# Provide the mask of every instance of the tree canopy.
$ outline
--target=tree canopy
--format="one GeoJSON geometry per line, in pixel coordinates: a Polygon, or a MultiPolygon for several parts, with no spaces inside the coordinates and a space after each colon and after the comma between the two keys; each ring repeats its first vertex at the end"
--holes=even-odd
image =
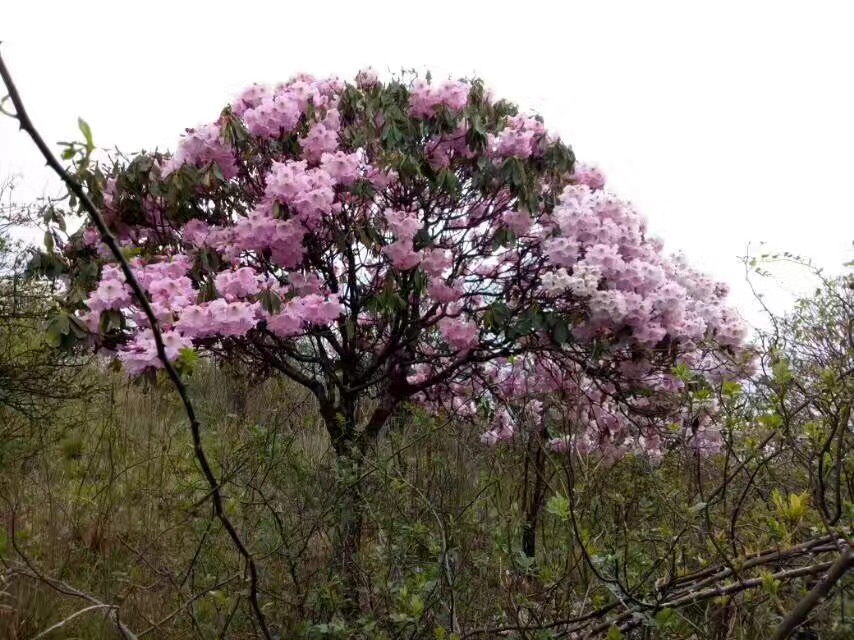
{"type": "MultiPolygon", "coordinates": [[[[727,288],[665,253],[632,205],[606,190],[602,173],[577,163],[572,149],[547,131],[541,119],[495,97],[477,80],[443,82],[406,77],[383,82],[369,69],[350,83],[301,75],[277,87],[251,86],[212,123],[186,132],[174,154],[144,153],[103,166],[85,164],[78,170],[124,248],[161,324],[169,358],[178,361],[192,349],[224,354],[265,371],[278,371],[310,389],[316,396],[334,442],[346,447],[374,436],[402,402],[413,401],[467,415],[486,413],[494,419],[486,443],[510,438],[521,422],[540,423],[541,394],[562,389],[574,399],[579,447],[658,450],[678,404],[673,401],[689,379],[717,379],[740,359],[745,327],[726,302],[727,288]],[[369,396],[375,400],[366,416],[360,407],[369,396]]],[[[64,272],[69,281],[70,334],[84,327],[135,376],[161,367],[149,325],[93,227],[80,230],[42,262],[64,272]]],[[[696,438],[711,447],[714,438],[696,438]]]]}

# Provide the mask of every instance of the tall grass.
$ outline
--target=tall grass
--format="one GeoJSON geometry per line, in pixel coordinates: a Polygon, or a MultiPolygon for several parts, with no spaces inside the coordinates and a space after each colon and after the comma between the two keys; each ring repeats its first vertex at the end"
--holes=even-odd
{"type": "MultiPolygon", "coordinates": [[[[203,440],[226,499],[228,512],[261,568],[261,599],[266,616],[281,638],[448,638],[454,631],[465,637],[550,637],[558,622],[621,600],[620,588],[599,578],[616,575],[620,583],[650,594],[652,582],[718,563],[721,546],[736,555],[797,543],[820,530],[810,509],[797,518],[782,514],[771,496],[771,487],[792,496],[804,491],[809,479],[782,458],[757,470],[750,484],[739,475],[724,502],[709,510],[696,506],[734,462],[719,458],[701,462],[685,452],[672,454],[658,468],[639,458],[608,466],[602,461],[551,457],[547,477],[549,502],[542,521],[536,560],[521,554],[522,501],[527,483],[523,452],[517,448],[487,449],[480,444],[478,430],[435,416],[412,413],[394,423],[368,458],[362,478],[366,520],[361,549],[361,620],[345,622],[338,614],[342,598],[333,556],[341,482],[326,433],[309,393],[282,380],[253,380],[236,371],[202,364],[189,379],[204,429],[203,440]],[[737,499],[740,516],[733,528],[730,521],[737,499]],[[769,524],[790,517],[781,529],[769,524]]],[[[86,398],[67,402],[51,419],[30,425],[0,473],[5,571],[0,593],[0,638],[29,639],[87,605],[83,601],[26,574],[35,571],[117,607],[122,623],[144,638],[257,638],[246,600],[246,581],[237,555],[212,514],[206,486],[195,462],[185,418],[168,387],[130,384],[116,374],[100,373],[103,385],[86,398]]],[[[646,625],[646,637],[760,638],[808,585],[801,581],[697,604],[646,625]]],[[[51,638],[105,638],[121,636],[101,609],[79,615],[47,636],[51,638]]],[[[850,631],[835,599],[814,622],[829,639],[850,631]]]]}

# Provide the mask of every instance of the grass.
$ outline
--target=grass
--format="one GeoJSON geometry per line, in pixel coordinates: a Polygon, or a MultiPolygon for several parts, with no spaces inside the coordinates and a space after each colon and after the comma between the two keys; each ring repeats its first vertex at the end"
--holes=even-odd
{"type": "MultiPolygon", "coordinates": [[[[791,467],[759,468],[750,484],[739,476],[725,502],[707,510],[696,506],[725,471],[721,458],[697,464],[690,454],[671,454],[659,468],[634,458],[609,467],[600,461],[551,458],[548,472],[549,498],[539,530],[536,562],[521,554],[522,499],[528,490],[524,454],[519,448],[485,449],[475,428],[416,413],[391,429],[368,459],[363,484],[365,523],[361,547],[361,619],[346,621],[338,614],[342,600],[334,559],[341,482],[323,425],[307,392],[279,380],[253,381],[234,372],[202,365],[189,380],[204,429],[203,440],[226,499],[226,510],[259,563],[263,611],[280,638],[449,638],[455,630],[478,637],[553,637],[542,631],[499,632],[501,627],[538,627],[613,603],[622,596],[618,588],[595,575],[614,576],[639,592],[650,593],[652,581],[720,563],[721,548],[735,557],[771,546],[783,548],[814,535],[821,529],[812,509],[774,529],[770,523],[783,517],[769,490],[773,486],[789,495],[804,491],[809,479],[791,467]],[[745,493],[734,530],[730,521],[740,491],[745,493]]],[[[103,374],[100,391],[64,404],[50,420],[28,425],[21,436],[4,444],[0,482],[6,570],[0,589],[0,638],[30,639],[88,604],[13,570],[24,557],[41,573],[117,607],[121,621],[142,638],[258,638],[247,604],[245,579],[237,554],[212,515],[207,486],[197,468],[185,419],[170,389],[129,384],[113,374],[103,374]]],[[[647,638],[761,638],[809,585],[805,580],[699,603],[647,624],[647,638]]],[[[44,638],[120,638],[100,608],[79,615],[44,638]]],[[[836,597],[811,624],[830,639],[850,629],[836,597]]]]}

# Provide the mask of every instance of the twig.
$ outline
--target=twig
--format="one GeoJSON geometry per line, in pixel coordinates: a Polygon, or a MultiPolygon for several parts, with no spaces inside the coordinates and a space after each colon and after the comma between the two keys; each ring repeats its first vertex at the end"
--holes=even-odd
{"type": "Polygon", "coordinates": [[[32,640],[39,640],[53,631],[60,628],[75,618],[89,611],[100,609],[114,609],[116,605],[104,604],[95,604],[77,611],[66,618],[48,628],[32,638],[32,640]]]}
{"type": "MultiPolygon", "coordinates": [[[[757,577],[697,591],[675,599],[659,603],[646,613],[652,613],[666,608],[671,609],[676,609],[717,597],[726,596],[762,586],[768,577],[757,577]]],[[[645,618],[639,617],[640,609],[633,609],[612,619],[603,622],[589,630],[584,637],[592,638],[616,626],[622,631],[630,630],[642,623],[645,618]]],[[[818,574],[830,568],[835,563],[825,562],[774,573],[770,577],[781,582],[785,582],[798,578],[818,574]]]]}
{"type": "Polygon", "coordinates": [[[219,484],[211,468],[201,443],[201,427],[185,386],[178,373],[167,357],[158,321],[144,290],[135,277],[115,238],[110,231],[102,215],[80,183],[70,175],[53,154],[30,119],[19,93],[0,54],[0,74],[9,93],[9,97],[15,109],[15,116],[21,129],[29,135],[41,153],[47,164],[64,182],[77,198],[92,220],[112,254],[119,264],[127,282],[134,294],[150,325],[158,354],[165,370],[180,397],[191,428],[195,456],[210,487],[216,514],[248,568],[250,579],[249,600],[265,639],[273,640],[258,600],[258,572],[252,556],[242,541],[236,529],[225,513],[219,484]]]}
{"type": "Polygon", "coordinates": [[[44,575],[28,563],[26,567],[18,565],[11,568],[11,573],[19,575],[33,579],[47,585],[56,591],[65,595],[76,597],[91,603],[97,607],[109,609],[111,615],[109,616],[118,629],[120,633],[125,640],[138,640],[138,636],[134,633],[118,619],[117,612],[119,606],[104,603],[90,594],[79,590],[57,579],[44,575]]]}
{"type": "Polygon", "coordinates": [[[239,577],[239,575],[234,575],[220,582],[207,589],[198,593],[190,598],[180,606],[138,634],[138,638],[142,638],[157,630],[157,629],[171,620],[189,607],[193,602],[206,595],[211,591],[219,589],[239,577]]]}
{"type": "Polygon", "coordinates": [[[771,640],[785,640],[802,624],[809,614],[821,601],[854,563],[854,547],[849,544],[830,568],[826,576],[816,584],[810,592],[799,601],[795,607],[783,620],[771,636],[771,640]]]}

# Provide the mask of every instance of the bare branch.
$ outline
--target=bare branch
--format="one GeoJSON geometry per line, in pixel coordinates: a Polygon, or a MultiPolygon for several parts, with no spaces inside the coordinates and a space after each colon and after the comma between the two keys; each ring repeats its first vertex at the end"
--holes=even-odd
{"type": "Polygon", "coordinates": [[[110,231],[102,215],[80,183],[72,177],[59,162],[33,124],[3,59],[0,54],[0,74],[7,89],[21,129],[29,135],[49,166],[77,197],[99,231],[103,240],[119,264],[127,282],[150,324],[158,355],[181,400],[191,428],[195,456],[210,487],[216,514],[248,568],[250,579],[249,599],[264,637],[268,640],[273,639],[258,601],[258,572],[252,556],[225,512],[218,482],[208,461],[201,442],[201,427],[185,386],[180,376],[167,357],[159,323],[142,287],[134,275],[115,238],[110,231]]]}
{"type": "Polygon", "coordinates": [[[771,640],[785,640],[802,624],[809,614],[821,601],[854,564],[854,544],[847,544],[844,550],[833,564],[824,578],[818,582],[808,594],[801,599],[795,607],[783,620],[771,636],[771,640]]]}

